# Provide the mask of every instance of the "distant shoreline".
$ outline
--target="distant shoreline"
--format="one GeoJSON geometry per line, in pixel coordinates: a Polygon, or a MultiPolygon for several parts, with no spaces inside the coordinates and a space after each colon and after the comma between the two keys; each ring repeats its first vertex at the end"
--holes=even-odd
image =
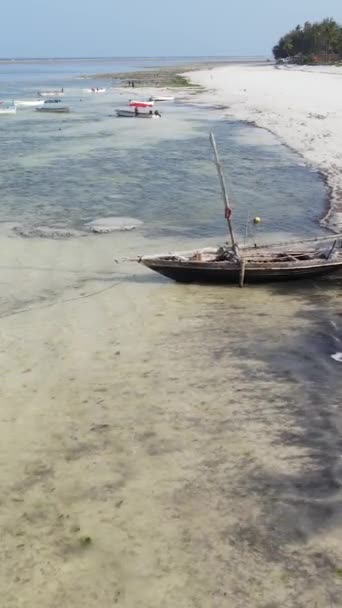
{"type": "Polygon", "coordinates": [[[203,70],[209,70],[220,67],[224,67],[232,65],[244,65],[255,66],[272,65],[273,61],[262,59],[243,59],[238,58],[229,60],[227,58],[220,61],[217,60],[192,62],[188,64],[182,64],[170,66],[145,68],[128,72],[117,72],[99,73],[92,75],[85,75],[80,78],[88,79],[91,78],[102,80],[107,80],[109,79],[117,81],[119,85],[128,80],[134,80],[137,87],[171,88],[196,87],[184,74],[191,72],[203,70]]]}
{"type": "Polygon", "coordinates": [[[215,62],[221,64],[227,62],[239,62],[262,61],[267,61],[267,58],[262,56],[249,57],[237,56],[143,56],[115,56],[111,57],[56,57],[26,58],[16,57],[12,58],[8,57],[4,57],[0,58],[0,64],[9,64],[13,63],[18,64],[55,63],[76,62],[74,63],[89,62],[111,62],[115,61],[124,62],[131,62],[133,59],[135,62],[154,61],[165,60],[178,62],[184,60],[189,60],[189,64],[200,63],[203,65],[207,62],[215,62]]]}

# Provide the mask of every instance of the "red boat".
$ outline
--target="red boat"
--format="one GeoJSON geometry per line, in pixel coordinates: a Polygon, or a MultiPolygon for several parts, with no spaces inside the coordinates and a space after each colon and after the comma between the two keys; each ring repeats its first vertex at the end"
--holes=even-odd
{"type": "Polygon", "coordinates": [[[129,106],[131,107],[142,108],[153,107],[154,103],[153,101],[140,101],[132,100],[129,102],[129,106]]]}

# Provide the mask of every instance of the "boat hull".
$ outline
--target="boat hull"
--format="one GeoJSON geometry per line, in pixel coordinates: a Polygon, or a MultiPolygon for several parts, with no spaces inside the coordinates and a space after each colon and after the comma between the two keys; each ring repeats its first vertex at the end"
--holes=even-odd
{"type": "MultiPolygon", "coordinates": [[[[240,266],[227,263],[212,263],[204,264],[193,262],[175,262],[171,263],[157,260],[148,260],[141,259],[142,263],[150,269],[171,279],[177,282],[190,283],[233,284],[239,285],[241,272],[240,266]]],[[[274,268],[259,268],[246,266],[244,276],[244,284],[263,283],[310,279],[334,273],[341,269],[342,271],[342,261],[313,266],[306,265],[295,267],[291,267],[287,266],[274,268]]]]}
{"type": "Polygon", "coordinates": [[[132,118],[151,119],[155,118],[159,118],[160,116],[146,112],[140,112],[136,113],[132,110],[116,110],[116,113],[118,117],[132,118]]]}
{"type": "Polygon", "coordinates": [[[54,91],[40,91],[36,94],[40,97],[59,97],[64,95],[64,93],[65,92],[56,90],[54,91]]]}
{"type": "Polygon", "coordinates": [[[41,113],[47,113],[56,114],[67,113],[71,112],[69,107],[62,107],[46,106],[45,105],[42,107],[37,107],[36,110],[37,111],[41,113]]]}

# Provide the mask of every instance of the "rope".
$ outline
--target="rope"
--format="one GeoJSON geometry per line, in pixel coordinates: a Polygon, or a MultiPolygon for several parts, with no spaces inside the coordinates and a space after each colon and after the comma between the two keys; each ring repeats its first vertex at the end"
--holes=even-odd
{"type": "Polygon", "coordinates": [[[92,297],[94,297],[112,289],[123,281],[116,281],[109,286],[89,293],[71,298],[66,299],[48,303],[44,305],[36,307],[30,307],[18,310],[13,312],[7,313],[0,315],[0,319],[16,316],[22,314],[33,311],[37,311],[41,310],[62,304],[68,303],[92,297]]]}

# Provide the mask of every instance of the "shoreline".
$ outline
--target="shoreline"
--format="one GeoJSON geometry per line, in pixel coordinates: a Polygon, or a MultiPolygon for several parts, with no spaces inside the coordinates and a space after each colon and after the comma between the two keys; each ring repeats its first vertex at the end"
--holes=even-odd
{"type": "Polygon", "coordinates": [[[224,118],[235,118],[271,132],[282,143],[301,155],[307,165],[312,167],[320,173],[328,189],[329,208],[320,221],[320,225],[334,232],[342,232],[342,156],[339,152],[339,142],[342,136],[342,112],[339,108],[337,91],[342,93],[342,67],[339,75],[334,67],[329,73],[325,65],[323,73],[318,68],[276,68],[269,64],[263,67],[246,65],[218,67],[184,74],[190,81],[202,87],[201,92],[191,98],[191,103],[223,105],[224,118]],[[323,74],[324,84],[320,83],[323,74]]]}
{"type": "Polygon", "coordinates": [[[137,88],[154,87],[161,87],[180,88],[185,87],[200,88],[200,86],[191,83],[188,74],[194,72],[213,69],[233,65],[269,65],[270,61],[260,59],[242,60],[237,58],[229,61],[225,60],[219,60],[196,62],[190,62],[189,64],[147,68],[126,72],[114,72],[98,73],[91,75],[84,75],[79,78],[84,79],[93,79],[99,80],[110,79],[118,82],[119,86],[126,81],[134,79],[137,83],[137,88]]]}
{"type": "Polygon", "coordinates": [[[324,207],[319,223],[322,227],[337,233],[342,231],[342,158],[339,153],[339,142],[342,137],[342,112],[337,105],[342,93],[342,70],[332,66],[301,66],[279,67],[269,60],[237,60],[228,61],[211,61],[159,68],[152,68],[131,72],[99,74],[93,75],[94,79],[113,79],[122,90],[127,88],[125,81],[136,80],[136,90],[147,89],[150,95],[161,93],[181,98],[182,102],[215,107],[222,110],[224,118],[232,118],[268,131],[284,145],[299,154],[307,165],[319,172],[327,188],[328,208],[324,207]],[[306,80],[309,80],[309,93],[306,89],[306,80]]]}

